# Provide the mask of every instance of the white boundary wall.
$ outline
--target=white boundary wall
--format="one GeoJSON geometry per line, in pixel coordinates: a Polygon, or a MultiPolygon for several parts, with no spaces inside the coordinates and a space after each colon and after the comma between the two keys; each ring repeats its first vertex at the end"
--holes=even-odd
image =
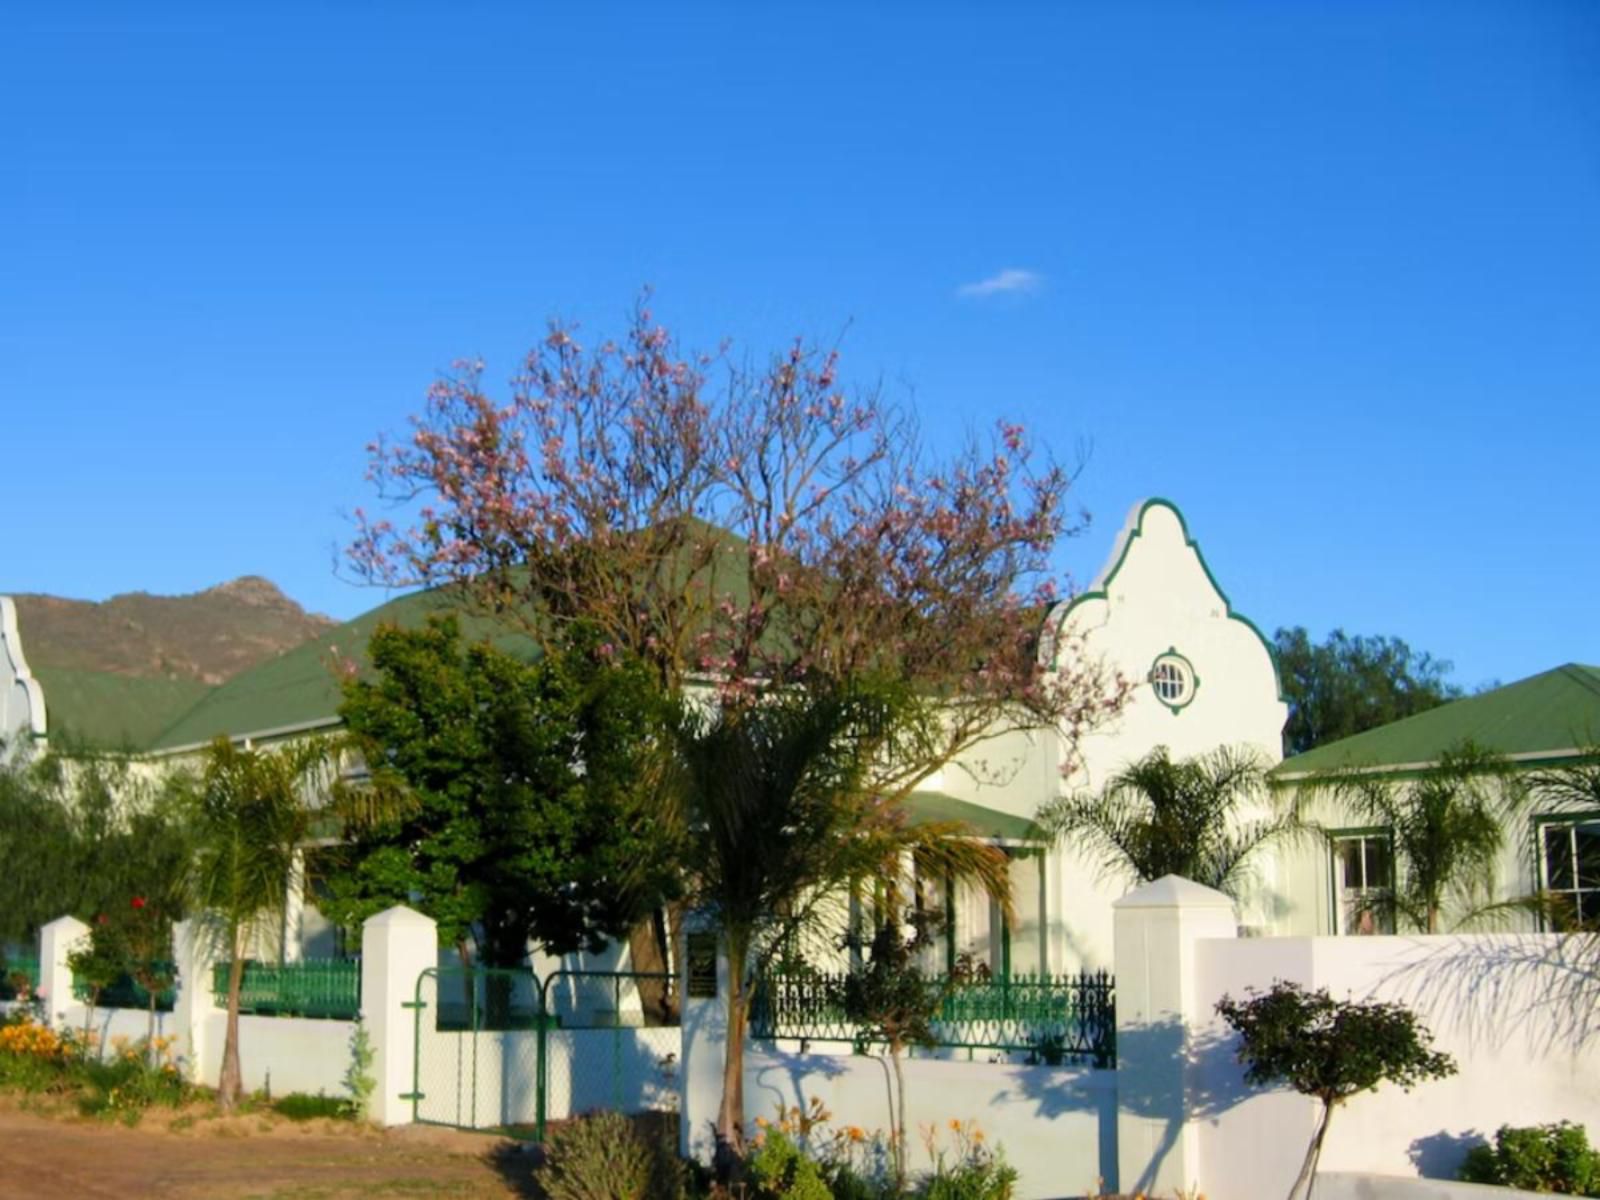
{"type": "Polygon", "coordinates": [[[1393,1000],[1411,1008],[1434,1035],[1434,1047],[1454,1056],[1459,1073],[1405,1092],[1390,1085],[1354,1098],[1334,1115],[1321,1162],[1326,1171],[1451,1179],[1470,1145],[1489,1139],[1501,1124],[1528,1125],[1570,1119],[1600,1136],[1600,985],[1595,962],[1573,961],[1578,944],[1553,935],[1486,934],[1471,936],[1266,939],[1200,941],[1196,955],[1199,1004],[1191,1082],[1201,1114],[1200,1186],[1244,1200],[1274,1200],[1286,1194],[1313,1128],[1317,1105],[1289,1091],[1250,1095],[1243,1088],[1228,1029],[1208,1011],[1224,993],[1241,999],[1248,987],[1263,989],[1280,979],[1327,990],[1337,998],[1393,1000]]]}

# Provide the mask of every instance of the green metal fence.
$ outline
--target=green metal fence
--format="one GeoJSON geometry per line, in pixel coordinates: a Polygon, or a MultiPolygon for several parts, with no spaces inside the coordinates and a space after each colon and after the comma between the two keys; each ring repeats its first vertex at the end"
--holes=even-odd
{"type": "Polygon", "coordinates": [[[419,977],[414,998],[414,1076],[410,1093],[415,1121],[543,1139],[547,1123],[603,1106],[625,1112],[676,1111],[676,1072],[681,1049],[675,982],[668,974],[558,971],[542,981],[532,971],[450,967],[425,970],[419,977]]]}
{"type": "MultiPolygon", "coordinates": [[[[147,1009],[150,1003],[150,992],[129,974],[125,973],[103,989],[94,1000],[97,1007],[147,1009]]],[[[173,1009],[176,997],[175,982],[156,994],[156,1011],[168,1012],[173,1009]]],[[[91,987],[75,974],[73,982],[73,997],[87,1005],[91,999],[91,987]]],[[[157,961],[151,965],[158,976],[177,981],[177,965],[170,961],[157,961]]]]}
{"type": "MultiPolygon", "coordinates": [[[[315,959],[277,964],[247,961],[244,968],[240,994],[240,1012],[258,1015],[352,1020],[358,1016],[360,1007],[360,964],[357,960],[334,959],[315,959]]],[[[212,984],[217,1004],[226,1006],[231,963],[221,962],[214,965],[212,984]]]]}
{"type": "Polygon", "coordinates": [[[39,959],[36,953],[7,950],[0,957],[0,1000],[14,1000],[23,994],[31,995],[37,991],[40,979],[39,959]]]}
{"type": "MultiPolygon", "coordinates": [[[[1026,975],[975,981],[934,978],[927,983],[939,1008],[933,1026],[937,1048],[994,1051],[1027,1056],[1028,1061],[1052,1065],[1089,1063],[1104,1068],[1115,1062],[1115,1009],[1112,977],[1105,971],[1060,975],[1026,975]]],[[[757,981],[750,1019],[751,1036],[759,1038],[848,1043],[864,1054],[870,1040],[845,1012],[843,997],[846,974],[803,971],[771,971],[757,981]]]]}

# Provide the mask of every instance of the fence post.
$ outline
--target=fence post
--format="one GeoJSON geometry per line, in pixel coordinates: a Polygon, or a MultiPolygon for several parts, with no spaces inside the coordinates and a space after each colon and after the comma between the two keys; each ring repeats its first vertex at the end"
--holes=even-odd
{"type": "Polygon", "coordinates": [[[198,918],[190,918],[173,925],[173,950],[177,971],[177,991],[173,1015],[176,1033],[179,1038],[180,1057],[186,1062],[190,1078],[197,1083],[212,1082],[220,1071],[220,1061],[207,1061],[215,1048],[209,1043],[210,1018],[221,1010],[216,1003],[213,985],[215,950],[212,935],[198,918]]]}
{"type": "MultiPolygon", "coordinates": [[[[415,1002],[419,976],[439,962],[436,921],[406,906],[395,906],[368,919],[362,926],[361,1014],[374,1051],[373,1072],[376,1083],[371,1118],[382,1126],[411,1123],[418,1030],[415,1002]]],[[[421,1013],[425,1029],[433,1019],[433,1012],[421,1013]]]]}
{"type": "Polygon", "coordinates": [[[73,975],[67,963],[67,956],[79,941],[89,934],[89,926],[71,915],[61,917],[43,926],[39,933],[39,993],[43,1000],[45,1020],[55,1029],[67,1026],[66,1011],[77,1003],[72,995],[73,975]]]}
{"type": "Polygon", "coordinates": [[[683,943],[678,947],[679,993],[681,1000],[681,1060],[679,1074],[680,1154],[710,1165],[715,1152],[715,1123],[721,1100],[727,1037],[726,1003],[729,984],[728,962],[714,920],[705,913],[688,913],[683,922],[683,943]]]}
{"type": "Polygon", "coordinates": [[[1117,1121],[1117,1179],[1106,1187],[1127,1194],[1188,1194],[1200,1185],[1198,1129],[1190,1114],[1188,1081],[1192,1031],[1207,1024],[1210,1017],[1195,1010],[1200,1003],[1195,972],[1195,943],[1201,939],[1236,937],[1237,927],[1233,901],[1227,895],[1171,874],[1133,891],[1114,904],[1114,938],[1118,1112],[1117,1121]]]}

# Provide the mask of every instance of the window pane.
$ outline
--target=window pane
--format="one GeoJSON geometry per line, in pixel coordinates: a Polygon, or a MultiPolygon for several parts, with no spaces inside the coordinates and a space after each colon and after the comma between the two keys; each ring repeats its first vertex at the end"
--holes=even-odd
{"type": "Polygon", "coordinates": [[[1578,886],[1584,888],[1600,888],[1600,825],[1575,826],[1573,833],[1576,844],[1578,886]]]}
{"type": "Polygon", "coordinates": [[[1546,877],[1546,887],[1552,889],[1571,889],[1574,885],[1571,843],[1571,826],[1555,826],[1544,829],[1544,838],[1546,877]]]}
{"type": "Polygon", "coordinates": [[[1373,888],[1386,888],[1392,885],[1392,874],[1390,848],[1388,838],[1380,835],[1364,839],[1365,852],[1366,882],[1367,886],[1373,888]]]}
{"type": "Polygon", "coordinates": [[[1345,889],[1360,889],[1363,885],[1362,841],[1358,838],[1340,840],[1336,846],[1341,865],[1341,879],[1345,889]]]}

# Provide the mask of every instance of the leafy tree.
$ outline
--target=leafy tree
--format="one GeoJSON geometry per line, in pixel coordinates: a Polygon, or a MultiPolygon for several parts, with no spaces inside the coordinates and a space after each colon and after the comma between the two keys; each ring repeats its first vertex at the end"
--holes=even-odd
{"type": "Polygon", "coordinates": [[[206,751],[196,808],[197,849],[193,872],[192,901],[207,921],[218,947],[229,958],[226,1033],[217,1097],[224,1110],[231,1110],[238,1102],[242,1081],[239,1052],[240,992],[246,957],[262,940],[280,934],[290,876],[299,850],[309,837],[313,815],[304,795],[328,761],[324,744],[304,741],[273,749],[242,748],[219,736],[206,751]]]}
{"type": "Polygon", "coordinates": [[[1057,840],[1081,839],[1112,870],[1128,871],[1144,883],[1172,873],[1235,895],[1243,885],[1252,854],[1271,842],[1298,836],[1307,830],[1294,809],[1252,820],[1247,811],[1267,804],[1264,761],[1248,748],[1220,748],[1208,754],[1175,760],[1166,746],[1158,746],[1142,759],[1124,767],[1098,792],[1055,798],[1042,805],[1036,822],[1057,840]]]}
{"type": "Polygon", "coordinates": [[[1368,904],[1389,919],[1427,933],[1439,933],[1447,911],[1455,911],[1458,922],[1478,916],[1491,901],[1497,861],[1505,845],[1505,823],[1522,807],[1526,793],[1505,760],[1467,741],[1443,753],[1437,763],[1409,778],[1357,771],[1343,772],[1311,785],[1313,790],[1326,786],[1341,803],[1364,820],[1389,830],[1395,858],[1395,877],[1388,887],[1376,889],[1368,904]]]}
{"type": "Polygon", "coordinates": [[[33,942],[41,925],[69,913],[92,923],[98,914],[122,912],[134,895],[158,902],[166,912],[181,915],[190,848],[181,777],[151,777],[134,770],[124,757],[75,753],[70,747],[35,758],[18,755],[0,759],[0,942],[33,942]]]}
{"type": "MultiPolygon", "coordinates": [[[[835,869],[857,852],[844,832],[857,820],[883,825],[922,780],[980,742],[1019,728],[1057,728],[1069,739],[1120,709],[1128,687],[1081,650],[1077,632],[1043,616],[1055,597],[1049,562],[1059,540],[1082,529],[1065,504],[1072,472],[1034,459],[1021,427],[1005,425],[942,462],[924,452],[912,419],[871,392],[848,394],[838,381],[838,354],[799,342],[753,367],[682,351],[642,307],[621,340],[586,349],[568,326],[553,325],[503,399],[489,396],[476,363],[435,385],[408,438],[373,445],[371,471],[381,495],[404,510],[388,518],[358,513],[359,532],[348,558],[362,578],[390,585],[453,583],[485,609],[514,618],[553,653],[578,626],[623,661],[645,664],[667,696],[703,683],[712,711],[684,744],[695,836],[719,851],[691,858],[695,890],[727,913],[729,946],[746,967],[774,912],[807,908],[812,891],[850,876],[835,869]],[[751,871],[736,840],[781,833],[795,788],[815,797],[817,775],[794,767],[815,755],[828,779],[841,759],[830,738],[788,726],[814,701],[810,718],[850,742],[856,683],[889,683],[941,710],[889,753],[853,762],[849,788],[828,805],[807,801],[794,826],[823,832],[817,852],[798,852],[783,835],[776,859],[754,850],[751,871]],[[770,752],[789,759],[760,768],[751,757],[770,752]],[[771,809],[745,807],[764,791],[771,809]]],[[[725,1138],[738,1138],[740,1072],[730,1065],[720,1127],[725,1138]]],[[[735,1038],[742,1036],[746,985],[739,971],[735,1038]]]]}
{"type": "Polygon", "coordinates": [[[1262,1086],[1284,1084],[1321,1102],[1320,1117],[1301,1170],[1287,1196],[1292,1200],[1304,1183],[1306,1200],[1310,1200],[1317,1165],[1333,1112],[1355,1095],[1389,1082],[1407,1090],[1421,1082],[1452,1076],[1457,1069],[1451,1056],[1431,1050],[1431,1034],[1406,1007],[1397,1003],[1336,1001],[1323,988],[1308,992],[1291,982],[1278,982],[1266,993],[1251,991],[1250,998],[1239,1002],[1225,995],[1215,1009],[1241,1037],[1237,1060],[1246,1066],[1245,1081],[1262,1086]]]}
{"type": "Polygon", "coordinates": [[[582,643],[532,663],[486,644],[464,645],[454,618],[435,618],[422,629],[378,628],[368,645],[377,678],[347,682],[341,714],[369,769],[376,799],[365,819],[350,820],[350,843],[324,908],[347,926],[396,903],[418,903],[439,923],[440,939],[471,963],[470,944],[493,966],[523,963],[530,937],[555,954],[598,947],[627,930],[674,886],[672,833],[645,803],[649,758],[665,735],[665,705],[646,672],[604,662],[582,643]]]}
{"type": "Polygon", "coordinates": [[[873,933],[866,962],[845,977],[840,998],[847,1017],[857,1025],[863,1041],[884,1041],[889,1051],[895,1079],[894,1102],[891,1107],[891,1146],[896,1185],[903,1190],[907,1179],[907,1134],[905,1082],[902,1058],[910,1047],[936,1045],[934,1025],[948,990],[926,976],[919,965],[922,953],[943,926],[945,913],[902,904],[897,888],[892,884],[880,919],[873,933]]]}
{"type": "Polygon", "coordinates": [[[1462,696],[1461,688],[1447,680],[1453,664],[1414,650],[1398,637],[1348,635],[1341,629],[1334,630],[1322,644],[1313,643],[1304,627],[1278,628],[1274,637],[1280,681],[1291,712],[1284,732],[1285,755],[1292,755],[1435,707],[1462,696]]]}
{"type": "Polygon", "coordinates": [[[720,920],[729,962],[728,1037],[718,1135],[724,1146],[735,1150],[742,1144],[744,1047],[754,981],[776,953],[837,927],[840,901],[852,880],[871,878],[893,884],[911,863],[931,877],[973,880],[1009,904],[1008,862],[1000,849],[965,836],[967,830],[954,824],[910,825],[899,805],[872,787],[872,767],[920,727],[928,711],[898,687],[860,681],[831,693],[801,690],[769,696],[762,705],[685,710],[678,732],[678,788],[690,815],[689,870],[694,900],[720,920]]]}

